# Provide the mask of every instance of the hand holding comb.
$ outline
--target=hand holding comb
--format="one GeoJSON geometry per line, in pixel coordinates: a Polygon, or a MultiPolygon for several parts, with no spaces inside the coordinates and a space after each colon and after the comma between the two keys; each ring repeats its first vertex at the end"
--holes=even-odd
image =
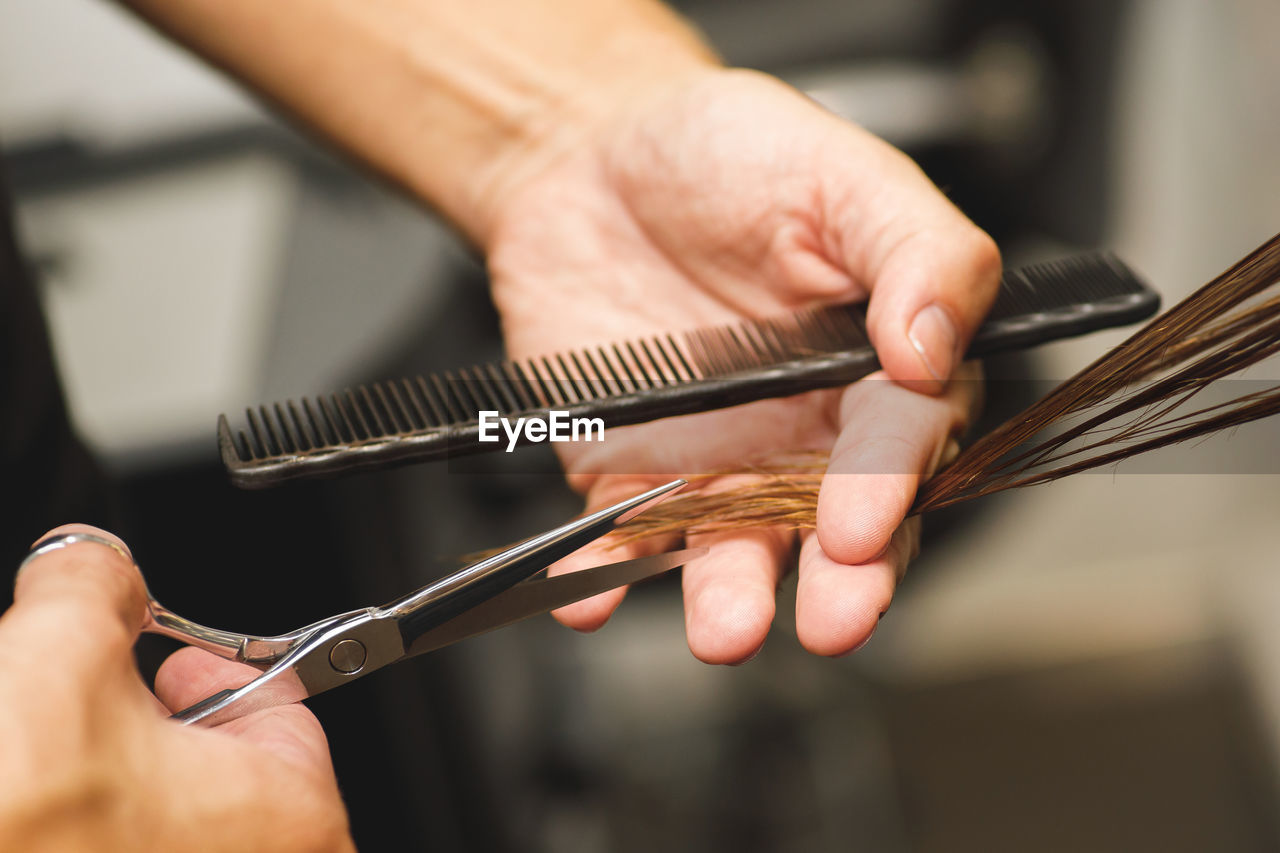
{"type": "MultiPolygon", "coordinates": [[[[491,411],[508,418],[543,418],[554,409],[574,418],[601,418],[608,428],[848,384],[874,371],[879,365],[867,335],[863,304],[816,308],[798,314],[620,342],[522,361],[483,365],[435,375],[363,386],[335,394],[246,410],[245,426],[234,433],[226,416],[219,419],[218,434],[222,457],[236,485],[258,489],[287,481],[487,451],[504,445],[480,442],[480,412],[491,411]]],[[[1143,319],[1156,311],[1159,297],[1119,260],[1105,253],[1094,253],[1006,272],[993,308],[972,340],[967,356],[979,357],[1143,319]]]]}
{"type": "MultiPolygon", "coordinates": [[[[1207,401],[1203,391],[1280,352],[1280,238],[1279,234],[1029,407],[972,444],[919,489],[910,513],[915,515],[1012,488],[1044,483],[1093,468],[1112,465],[1133,456],[1280,414],[1280,382],[1248,384],[1239,396],[1207,401]]],[[[667,504],[625,533],[628,541],[673,534],[706,533],[774,525],[803,529],[816,526],[819,488],[827,460],[824,454],[778,455],[732,473],[757,474],[750,486],[700,495],[696,490],[667,504]]]]}

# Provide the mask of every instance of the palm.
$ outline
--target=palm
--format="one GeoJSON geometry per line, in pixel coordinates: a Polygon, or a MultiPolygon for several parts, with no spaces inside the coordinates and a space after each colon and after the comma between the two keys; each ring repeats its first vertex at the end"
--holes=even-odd
{"type": "MultiPolygon", "coordinates": [[[[743,151],[738,120],[728,117],[720,127],[693,129],[685,119],[698,115],[695,97],[671,110],[663,126],[626,129],[612,146],[564,161],[506,208],[502,227],[489,255],[495,295],[501,310],[509,349],[515,357],[549,353],[588,344],[768,315],[850,290],[851,278],[822,254],[823,224],[813,218],[811,201],[822,189],[792,170],[796,161],[813,162],[786,130],[743,151]],[[696,162],[687,158],[690,149],[701,152],[696,162]]],[[[710,414],[632,432],[651,438],[643,445],[611,436],[603,454],[575,448],[566,452],[575,473],[613,473],[623,451],[631,473],[648,467],[659,473],[699,470],[742,460],[742,452],[797,446],[828,446],[835,435],[833,395],[824,394],[758,405],[733,414],[710,414]],[[675,442],[652,443],[653,435],[679,437],[675,442]],[[696,438],[714,432],[715,442],[696,438]]]]}
{"type": "MultiPolygon", "coordinates": [[[[886,171],[915,169],[902,155],[821,111],[782,86],[751,75],[724,75],[712,85],[680,94],[618,125],[596,145],[562,159],[510,197],[489,244],[489,264],[510,355],[523,358],[590,344],[774,314],[816,301],[862,297],[893,234],[868,213],[876,185],[886,171]],[[845,158],[852,143],[861,156],[845,158]]],[[[603,444],[561,445],[571,481],[596,506],[671,476],[730,467],[769,451],[831,448],[839,433],[839,391],[829,391],[610,431],[603,444]]],[[[793,538],[780,530],[710,536],[716,552],[684,575],[691,647],[703,659],[728,662],[746,657],[759,645],[773,615],[773,589],[793,538]]],[[[620,598],[604,596],[569,609],[564,620],[582,629],[600,625],[620,598]]],[[[871,559],[885,550],[896,521],[886,530],[871,559]]],[[[600,559],[586,553],[580,563],[600,559]]]]}

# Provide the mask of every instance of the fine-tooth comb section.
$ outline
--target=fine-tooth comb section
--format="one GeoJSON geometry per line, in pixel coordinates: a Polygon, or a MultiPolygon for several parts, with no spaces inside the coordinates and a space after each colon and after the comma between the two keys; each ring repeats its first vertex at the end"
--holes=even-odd
{"type": "MultiPolygon", "coordinates": [[[[552,409],[573,417],[601,418],[606,426],[620,426],[850,383],[879,367],[867,335],[863,304],[807,309],[794,314],[597,345],[561,353],[361,386],[333,394],[247,409],[243,426],[233,431],[225,415],[218,420],[221,453],[235,484],[255,489],[287,480],[507,448],[506,437],[495,443],[480,442],[479,412],[493,411],[508,419],[546,417],[552,409]]],[[[994,305],[973,340],[967,355],[977,357],[1143,319],[1156,311],[1159,299],[1127,266],[1108,254],[1094,253],[1007,271],[994,305]]]]}

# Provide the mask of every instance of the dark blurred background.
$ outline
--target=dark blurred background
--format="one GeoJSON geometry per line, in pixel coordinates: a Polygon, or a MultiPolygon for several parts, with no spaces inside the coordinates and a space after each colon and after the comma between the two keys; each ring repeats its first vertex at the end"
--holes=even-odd
{"type": "MultiPolygon", "coordinates": [[[[793,638],[789,582],[766,650],[742,668],[712,668],[695,662],[686,649],[677,582],[637,589],[604,631],[582,638],[544,618],[448,649],[317,698],[361,847],[460,850],[1266,851],[1280,849],[1275,780],[1280,710],[1278,476],[1119,469],[992,500],[930,524],[930,540],[871,645],[835,662],[805,655],[793,638]]],[[[580,506],[558,478],[503,469],[457,475],[436,464],[250,494],[230,487],[215,458],[214,418],[246,405],[495,358],[501,350],[480,264],[438,222],[300,139],[223,81],[99,0],[0,0],[0,131],[24,240],[36,267],[75,421],[119,483],[116,526],[132,543],[156,595],[181,614],[225,628],[272,634],[354,606],[379,603],[454,566],[457,555],[511,540],[566,519],[580,506]]],[[[913,154],[960,207],[997,238],[1011,264],[1101,245],[1116,249],[1173,302],[1271,235],[1280,223],[1278,6],[1271,0],[1099,0],[1020,3],[1009,0],[706,0],[681,4],[730,62],[772,71],[913,154]]],[[[1063,378],[1120,338],[1117,332],[1071,342],[991,366],[1000,377],[1063,378]]],[[[1276,471],[1277,428],[1271,423],[1228,437],[1229,452],[1276,471]]],[[[1016,392],[995,393],[996,411],[1019,404],[1016,392]]],[[[148,641],[140,653],[150,666],[166,649],[148,641]]]]}

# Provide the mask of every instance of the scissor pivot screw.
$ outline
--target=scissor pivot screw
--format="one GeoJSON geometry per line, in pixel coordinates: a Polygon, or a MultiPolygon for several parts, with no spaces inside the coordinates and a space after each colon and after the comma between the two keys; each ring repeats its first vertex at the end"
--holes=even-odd
{"type": "Polygon", "coordinates": [[[340,641],[333,646],[329,655],[330,662],[334,669],[345,674],[353,674],[359,671],[365,664],[367,653],[364,645],[356,640],[348,638],[340,641]]]}

